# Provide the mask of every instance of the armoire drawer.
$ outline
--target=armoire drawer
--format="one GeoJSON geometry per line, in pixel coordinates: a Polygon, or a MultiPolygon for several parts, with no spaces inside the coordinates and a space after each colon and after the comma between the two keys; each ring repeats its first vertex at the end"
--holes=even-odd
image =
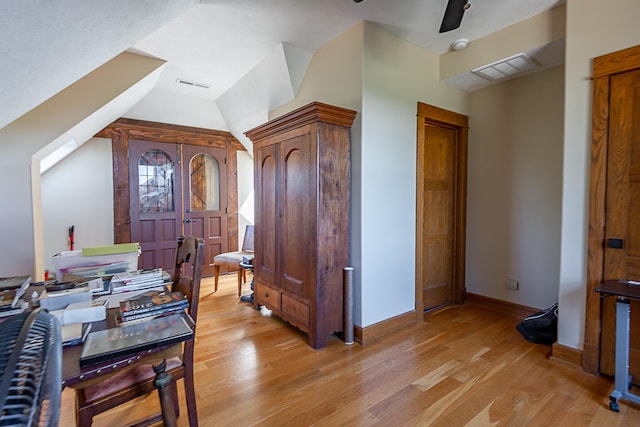
{"type": "Polygon", "coordinates": [[[282,294],[281,299],[281,311],[288,321],[296,326],[306,332],[309,330],[309,324],[310,320],[309,315],[309,305],[301,302],[285,294],[282,294]]]}
{"type": "Polygon", "coordinates": [[[280,292],[274,289],[259,283],[255,283],[255,294],[256,300],[258,304],[266,306],[271,309],[279,311],[281,309],[280,302],[280,292]]]}

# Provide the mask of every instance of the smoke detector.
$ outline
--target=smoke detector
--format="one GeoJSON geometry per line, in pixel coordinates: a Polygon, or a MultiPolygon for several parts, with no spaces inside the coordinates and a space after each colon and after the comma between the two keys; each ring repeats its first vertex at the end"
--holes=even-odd
{"type": "Polygon", "coordinates": [[[459,39],[455,41],[451,44],[451,49],[455,51],[463,50],[468,46],[469,42],[469,40],[465,38],[461,39],[459,39]]]}

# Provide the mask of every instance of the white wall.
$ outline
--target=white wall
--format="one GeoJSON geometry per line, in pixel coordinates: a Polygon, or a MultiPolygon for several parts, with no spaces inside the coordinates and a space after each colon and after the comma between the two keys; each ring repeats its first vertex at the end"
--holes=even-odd
{"type": "Polygon", "coordinates": [[[80,249],[84,247],[99,246],[113,244],[113,192],[111,139],[93,138],[71,154],[63,161],[45,173],[41,178],[43,214],[45,267],[52,271],[50,257],[62,251],[68,250],[67,241],[67,226],[75,225],[75,248],[80,249]]]}
{"type": "Polygon", "coordinates": [[[363,293],[362,326],[367,326],[415,309],[416,185],[417,144],[416,119],[418,100],[463,114],[467,114],[467,93],[439,82],[439,57],[401,39],[373,24],[365,24],[365,36],[362,129],[362,254],[362,283],[363,293]]]}
{"type": "Polygon", "coordinates": [[[253,225],[255,216],[254,205],[254,194],[253,190],[254,186],[253,159],[252,154],[245,151],[237,151],[237,161],[238,209],[238,248],[242,248],[244,233],[247,225],[253,225]],[[246,214],[243,210],[244,206],[247,210],[246,214]]]}
{"type": "Polygon", "coordinates": [[[637,27],[640,14],[640,3],[636,0],[567,0],[567,24],[565,78],[565,100],[562,225],[562,233],[559,296],[560,306],[559,313],[558,344],[580,349],[583,345],[585,316],[586,257],[588,220],[588,185],[589,179],[591,112],[591,87],[592,58],[640,44],[640,32],[637,27]]]}
{"type": "Polygon", "coordinates": [[[469,292],[536,308],[547,307],[557,302],[560,255],[561,193],[563,133],[564,66],[553,68],[470,93],[470,119],[468,169],[466,285],[469,292]],[[507,290],[504,281],[508,278],[519,280],[520,290],[507,290]]]}
{"type": "Polygon", "coordinates": [[[181,95],[171,92],[154,89],[129,110],[124,117],[133,119],[151,121],[178,125],[204,128],[224,131],[228,131],[227,125],[214,101],[181,95]]]}
{"type": "Polygon", "coordinates": [[[362,159],[361,132],[362,110],[362,78],[364,23],[361,22],[337,37],[315,52],[295,99],[270,112],[269,119],[274,118],[314,101],[318,101],[354,110],[357,114],[351,129],[351,254],[351,265],[355,268],[354,277],[354,324],[361,325],[361,311],[363,297],[361,287],[361,238],[362,234],[360,217],[362,209],[361,200],[361,181],[362,159]]]}

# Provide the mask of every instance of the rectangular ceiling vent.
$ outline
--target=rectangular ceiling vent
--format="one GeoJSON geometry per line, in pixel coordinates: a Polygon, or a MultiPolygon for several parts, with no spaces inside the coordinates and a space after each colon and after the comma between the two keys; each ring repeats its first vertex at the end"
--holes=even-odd
{"type": "Polygon", "coordinates": [[[502,79],[531,71],[541,67],[541,64],[523,52],[512,56],[472,70],[473,73],[490,81],[494,81],[502,79]]]}
{"type": "Polygon", "coordinates": [[[200,88],[208,89],[212,86],[206,84],[200,83],[195,82],[180,78],[179,77],[176,81],[177,83],[200,88]]]}

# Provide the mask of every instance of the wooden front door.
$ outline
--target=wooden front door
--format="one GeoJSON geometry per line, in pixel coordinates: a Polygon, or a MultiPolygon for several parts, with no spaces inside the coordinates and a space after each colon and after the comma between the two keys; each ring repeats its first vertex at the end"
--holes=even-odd
{"type": "Polygon", "coordinates": [[[420,317],[422,312],[445,304],[464,302],[466,292],[464,283],[466,202],[466,155],[468,120],[465,116],[422,103],[418,103],[417,140],[417,193],[416,256],[416,311],[420,317]]]}
{"type": "MultiPolygon", "coordinates": [[[[640,71],[633,71],[611,77],[610,93],[609,140],[607,162],[605,243],[604,258],[604,279],[618,279],[640,281],[640,71]]],[[[605,298],[603,301],[600,372],[613,376],[615,370],[615,298],[605,298]]],[[[640,379],[640,301],[631,301],[630,339],[630,373],[634,379],[640,379]]]]}
{"type": "Polygon", "coordinates": [[[171,272],[174,265],[177,236],[183,233],[182,220],[182,180],[178,160],[180,147],[176,144],[131,140],[129,146],[129,185],[131,220],[131,241],[140,243],[142,251],[139,260],[139,268],[153,268],[160,267],[171,272]]]}
{"type": "Polygon", "coordinates": [[[184,182],[183,190],[184,198],[184,234],[189,235],[194,235],[205,240],[203,276],[213,275],[213,268],[214,258],[217,254],[228,251],[226,238],[228,205],[227,200],[226,165],[226,150],[221,148],[211,148],[198,146],[184,145],[182,149],[182,175],[184,182]]]}
{"type": "Polygon", "coordinates": [[[147,141],[129,140],[129,187],[131,214],[131,240],[140,243],[142,251],[138,268],[152,268],[161,267],[170,273],[174,267],[176,242],[179,235],[194,235],[205,240],[203,276],[213,275],[213,259],[219,253],[228,251],[227,237],[227,206],[226,149],[147,141]]]}

